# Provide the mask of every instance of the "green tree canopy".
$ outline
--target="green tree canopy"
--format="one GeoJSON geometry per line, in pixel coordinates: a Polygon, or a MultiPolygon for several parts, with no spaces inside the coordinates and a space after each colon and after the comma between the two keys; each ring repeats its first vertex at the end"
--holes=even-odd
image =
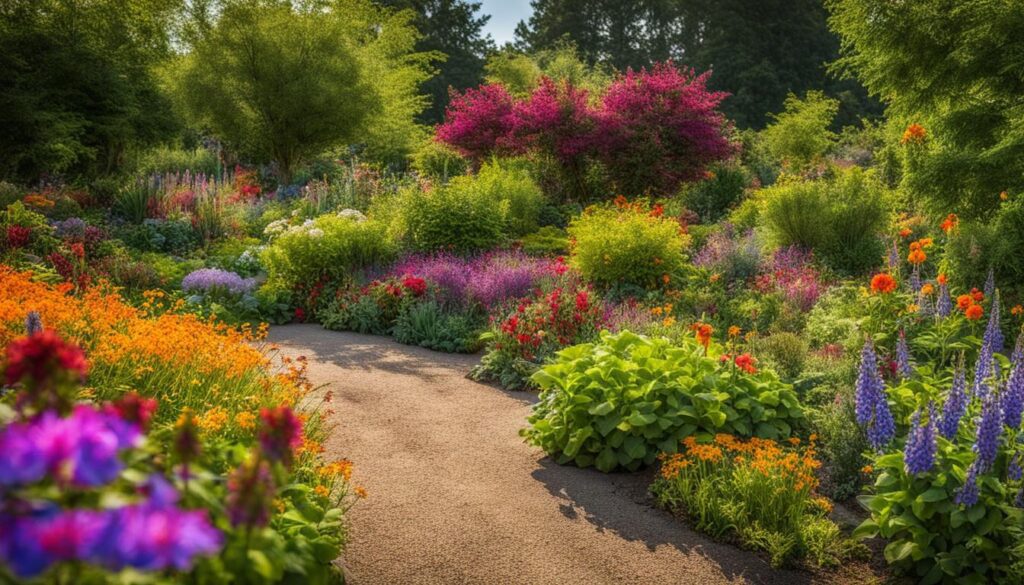
{"type": "Polygon", "coordinates": [[[177,0],[6,0],[0,4],[0,143],[0,176],[31,182],[45,173],[64,173],[71,176],[99,174],[114,171],[132,146],[154,142],[174,129],[174,119],[153,75],[154,66],[169,56],[169,30],[181,3],[177,0]]]}
{"type": "Polygon", "coordinates": [[[981,216],[996,208],[1002,190],[1024,191],[1024,10],[1019,2],[1003,0],[920,0],[913,2],[893,2],[886,0],[827,0],[832,28],[843,38],[843,58],[838,66],[857,75],[867,88],[888,105],[890,115],[905,124],[918,123],[928,132],[924,144],[907,145],[909,165],[904,177],[912,193],[925,195],[938,213],[955,212],[981,216]]]}

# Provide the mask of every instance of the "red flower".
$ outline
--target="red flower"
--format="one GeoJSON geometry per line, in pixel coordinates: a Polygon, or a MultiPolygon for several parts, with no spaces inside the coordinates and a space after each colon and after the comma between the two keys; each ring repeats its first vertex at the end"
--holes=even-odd
{"type": "Polygon", "coordinates": [[[425,279],[406,274],[402,281],[402,286],[407,290],[417,297],[423,296],[427,290],[427,285],[425,279]]]}
{"type": "Polygon", "coordinates": [[[576,300],[576,306],[577,310],[582,311],[586,311],[589,306],[589,296],[588,291],[582,290],[577,293],[576,300]]]}
{"type": "Polygon", "coordinates": [[[748,353],[745,353],[740,355],[736,356],[734,362],[737,367],[747,373],[752,374],[758,373],[755,365],[757,360],[748,353]]]}
{"type": "Polygon", "coordinates": [[[973,304],[973,298],[969,295],[965,294],[957,297],[957,307],[962,310],[965,310],[973,304]]]}
{"type": "Polygon", "coordinates": [[[82,380],[88,371],[88,365],[83,351],[78,346],[66,342],[53,330],[45,330],[34,335],[11,342],[6,349],[6,357],[5,380],[7,385],[12,385],[27,378],[32,383],[39,384],[49,380],[56,375],[63,374],[82,380]]]}
{"type": "Polygon", "coordinates": [[[896,288],[897,284],[894,278],[890,275],[886,273],[878,273],[872,278],[870,287],[873,292],[878,293],[888,293],[893,292],[896,288]]]}
{"type": "Polygon", "coordinates": [[[284,462],[287,466],[291,463],[293,456],[293,450],[302,444],[302,423],[290,408],[284,406],[272,408],[262,408],[259,414],[264,424],[259,436],[260,443],[264,453],[270,460],[284,462]]]}
{"type": "Polygon", "coordinates": [[[965,315],[967,319],[976,321],[982,318],[984,311],[980,304],[974,304],[965,309],[965,315]]]}
{"type": "Polygon", "coordinates": [[[302,307],[298,307],[295,309],[294,316],[295,320],[302,322],[305,322],[306,318],[306,311],[302,307]]]}
{"type": "Polygon", "coordinates": [[[985,297],[983,292],[976,288],[972,288],[970,293],[971,297],[974,301],[979,303],[983,301],[985,297]]]}
{"type": "Polygon", "coordinates": [[[132,391],[127,393],[117,400],[105,405],[104,409],[109,413],[115,414],[120,418],[128,422],[138,425],[140,429],[146,429],[151,419],[157,408],[158,403],[155,399],[143,397],[136,392],[132,391]]]}
{"type": "Polygon", "coordinates": [[[21,248],[27,246],[29,243],[31,235],[31,228],[23,226],[13,225],[7,227],[6,234],[6,243],[12,248],[21,248]]]}
{"type": "Polygon", "coordinates": [[[958,226],[958,218],[956,214],[951,213],[947,215],[945,220],[941,223],[940,228],[947,234],[958,226]]]}

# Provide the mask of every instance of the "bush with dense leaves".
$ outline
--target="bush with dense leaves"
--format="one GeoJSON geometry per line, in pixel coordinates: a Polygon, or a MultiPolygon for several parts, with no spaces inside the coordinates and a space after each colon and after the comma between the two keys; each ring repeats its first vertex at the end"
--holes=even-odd
{"type": "Polygon", "coordinates": [[[409,247],[419,252],[446,252],[465,254],[483,251],[497,247],[508,239],[509,201],[494,197],[490,192],[475,188],[473,178],[467,178],[463,180],[454,181],[448,186],[425,191],[415,188],[407,188],[400,193],[398,203],[400,224],[399,229],[409,247]]]}
{"type": "Polygon", "coordinates": [[[540,399],[529,419],[530,426],[521,432],[530,443],[542,448],[560,463],[572,462],[581,467],[595,466],[604,472],[623,467],[631,470],[653,463],[659,452],[675,453],[685,437],[711,438],[716,432],[767,438],[788,438],[795,425],[802,424],[805,415],[794,390],[769,371],[749,373],[728,359],[719,360],[723,348],[714,345],[707,350],[693,339],[674,347],[665,339],[649,339],[627,331],[616,334],[602,333],[599,341],[570,347],[558,352],[556,360],[533,375],[533,381],[541,387],[540,399]]]}
{"type": "Polygon", "coordinates": [[[627,285],[649,289],[666,285],[672,274],[683,266],[685,260],[684,251],[689,239],[675,220],[662,217],[659,205],[651,209],[641,202],[629,204],[620,199],[615,206],[597,206],[589,208],[569,226],[568,233],[574,241],[571,262],[587,280],[602,286],[627,285]]]}

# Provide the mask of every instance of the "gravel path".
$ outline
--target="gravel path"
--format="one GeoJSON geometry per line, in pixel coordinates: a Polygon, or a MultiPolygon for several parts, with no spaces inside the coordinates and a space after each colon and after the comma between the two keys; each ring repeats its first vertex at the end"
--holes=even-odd
{"type": "Polygon", "coordinates": [[[668,514],[653,507],[646,492],[650,474],[607,474],[554,464],[517,435],[536,397],[528,393],[510,393],[463,377],[478,357],[443,354],[398,344],[387,338],[326,331],[313,324],[272,327],[269,340],[280,344],[284,354],[309,357],[309,375],[316,384],[328,384],[334,395],[333,431],[325,446],[329,458],[350,458],[355,464],[355,480],[370,492],[350,513],[350,541],[343,560],[350,584],[482,583],[579,584],[627,583],[654,584],[783,583],[787,585],[837,582],[800,571],[773,571],[761,557],[699,535],[668,514]]]}

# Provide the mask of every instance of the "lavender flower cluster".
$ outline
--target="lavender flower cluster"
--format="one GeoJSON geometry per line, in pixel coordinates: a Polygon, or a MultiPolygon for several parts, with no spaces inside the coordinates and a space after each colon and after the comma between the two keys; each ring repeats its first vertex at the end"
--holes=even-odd
{"type": "Polygon", "coordinates": [[[895,423],[888,404],[885,388],[878,365],[876,352],[870,338],[863,347],[855,391],[855,413],[858,424],[867,429],[868,442],[877,450],[891,441],[895,435],[895,423]]]}
{"type": "Polygon", "coordinates": [[[204,268],[193,271],[184,278],[181,285],[183,291],[196,294],[201,294],[219,291],[239,295],[249,293],[257,286],[256,278],[243,278],[236,273],[216,268],[204,268]]]}
{"type": "Polygon", "coordinates": [[[555,276],[558,272],[557,262],[549,260],[532,258],[519,251],[498,251],[470,258],[464,258],[447,254],[427,256],[410,256],[396,264],[389,273],[394,276],[414,275],[426,279],[439,289],[442,299],[458,306],[468,306],[479,304],[487,308],[492,308],[508,300],[527,296],[536,288],[542,279],[555,276]]]}

